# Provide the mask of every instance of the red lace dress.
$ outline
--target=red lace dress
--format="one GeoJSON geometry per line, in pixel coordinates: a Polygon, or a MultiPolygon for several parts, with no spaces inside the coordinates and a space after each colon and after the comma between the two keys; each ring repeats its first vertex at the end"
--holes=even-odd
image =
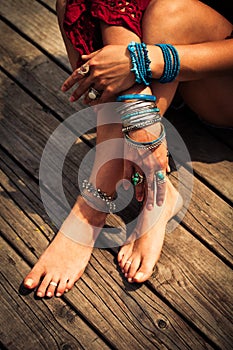
{"type": "Polygon", "coordinates": [[[81,53],[79,54],[90,53],[102,47],[102,43],[100,25],[100,20],[101,20],[108,24],[122,26],[132,31],[141,38],[141,22],[143,14],[150,0],[107,0],[103,1],[99,0],[67,0],[66,10],[64,20],[64,29],[68,37],[71,41],[75,49],[81,53]]]}

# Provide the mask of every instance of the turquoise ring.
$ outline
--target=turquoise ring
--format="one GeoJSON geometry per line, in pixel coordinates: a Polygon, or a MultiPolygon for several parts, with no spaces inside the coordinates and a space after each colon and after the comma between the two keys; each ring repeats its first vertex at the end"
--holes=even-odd
{"type": "Polygon", "coordinates": [[[137,172],[136,173],[132,175],[131,180],[132,184],[135,186],[136,186],[142,183],[144,179],[144,177],[140,174],[137,172]]]}
{"type": "Polygon", "coordinates": [[[160,170],[156,172],[155,175],[157,183],[158,184],[162,184],[166,182],[166,172],[161,170],[160,170]]]}

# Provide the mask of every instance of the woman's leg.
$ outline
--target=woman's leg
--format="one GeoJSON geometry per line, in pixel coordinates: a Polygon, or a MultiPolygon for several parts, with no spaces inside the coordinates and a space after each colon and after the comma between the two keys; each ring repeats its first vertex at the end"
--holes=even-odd
{"type": "MultiPolygon", "coordinates": [[[[231,34],[233,29],[232,24],[214,10],[197,0],[177,0],[170,2],[163,0],[152,0],[149,5],[145,13],[143,20],[143,41],[149,44],[161,43],[182,44],[189,44],[222,40],[231,34]]],[[[211,123],[224,126],[233,125],[233,105],[231,101],[233,93],[233,78],[229,74],[225,76],[221,75],[210,79],[185,82],[180,84],[179,89],[186,103],[202,118],[211,123]]],[[[154,82],[152,88],[153,92],[160,101],[160,109],[166,109],[177,87],[177,83],[162,85],[154,82]]]]}
{"type": "MultiPolygon", "coordinates": [[[[160,43],[183,44],[197,43],[207,41],[221,40],[230,35],[233,26],[224,18],[216,12],[200,2],[195,0],[188,0],[186,1],[178,0],[171,2],[164,0],[152,0],[149,5],[145,13],[142,26],[143,34],[143,41],[148,44],[160,43]]],[[[146,233],[134,242],[122,247],[119,253],[118,258],[122,269],[129,281],[142,282],[149,278],[152,272],[154,265],[158,261],[162,247],[166,224],[171,217],[171,213],[177,202],[179,208],[179,198],[169,180],[167,186],[167,194],[165,204],[166,207],[157,223],[149,230],[144,230],[144,224],[154,212],[149,213],[145,211],[145,215],[138,222],[134,235],[146,233]]],[[[188,104],[203,118],[212,123],[226,125],[232,125],[233,111],[231,100],[233,93],[233,88],[232,77],[222,77],[224,76],[206,81],[198,81],[181,84],[181,91],[188,104]],[[208,89],[208,97],[206,92],[208,89]]],[[[153,94],[157,97],[158,105],[162,114],[164,114],[169,106],[176,91],[178,84],[175,82],[167,84],[160,84],[154,81],[152,85],[153,94]]]]}
{"type": "MultiPolygon", "coordinates": [[[[71,289],[74,284],[82,275],[90,258],[94,243],[99,233],[105,222],[106,217],[106,213],[99,211],[88,205],[86,201],[80,195],[69,215],[63,224],[55,238],[40,258],[36,265],[26,277],[24,283],[26,287],[32,289],[38,286],[37,295],[41,297],[54,295],[59,296],[63,294],[65,290],[71,289]],[[49,282],[53,282],[57,284],[57,288],[49,282]],[[72,236],[73,240],[68,237],[72,236]]],[[[122,178],[123,166],[122,162],[123,154],[123,150],[106,148],[96,151],[95,160],[90,180],[93,183],[104,192],[111,196],[115,192],[117,183],[122,178]],[[104,155],[108,161],[104,165],[104,155]],[[121,150],[122,152],[122,157],[118,157],[121,150]]],[[[100,110],[97,115],[97,143],[100,148],[101,144],[112,139],[117,139],[122,137],[121,124],[103,124],[105,117],[105,110],[100,110]]],[[[78,55],[65,35],[62,27],[65,5],[65,0],[59,0],[57,4],[58,18],[66,45],[68,55],[71,65],[75,70],[78,55]]]]}

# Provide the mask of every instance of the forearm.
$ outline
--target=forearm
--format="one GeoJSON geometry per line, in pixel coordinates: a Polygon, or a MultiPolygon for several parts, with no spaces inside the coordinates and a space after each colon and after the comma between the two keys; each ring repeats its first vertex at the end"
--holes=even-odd
{"type": "MultiPolygon", "coordinates": [[[[216,74],[222,74],[228,71],[233,73],[233,38],[228,40],[188,45],[174,45],[178,52],[180,59],[180,71],[177,80],[180,81],[196,80],[208,77],[216,76],[216,74]]],[[[159,79],[163,73],[164,65],[164,61],[161,49],[157,46],[147,45],[151,64],[152,75],[154,79],[159,79]]]]}

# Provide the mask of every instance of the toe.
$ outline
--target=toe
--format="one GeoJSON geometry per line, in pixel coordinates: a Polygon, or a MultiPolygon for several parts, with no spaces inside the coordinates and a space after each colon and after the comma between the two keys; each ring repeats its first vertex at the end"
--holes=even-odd
{"type": "Polygon", "coordinates": [[[33,289],[38,286],[39,283],[41,278],[44,274],[44,268],[40,268],[36,265],[31,271],[25,278],[23,283],[25,287],[29,289],[33,289]]]}
{"type": "Polygon", "coordinates": [[[47,288],[46,295],[46,296],[50,298],[54,296],[56,292],[57,288],[59,284],[59,276],[54,276],[50,281],[47,288]]]}
{"type": "Polygon", "coordinates": [[[56,291],[56,297],[59,297],[63,295],[67,288],[67,283],[68,279],[66,278],[61,278],[56,291]]]}
{"type": "Polygon", "coordinates": [[[41,282],[38,288],[37,293],[36,293],[38,297],[43,298],[45,295],[50,282],[51,282],[52,278],[52,276],[50,275],[45,275],[45,276],[41,282]]]}
{"type": "Polygon", "coordinates": [[[153,272],[154,264],[155,266],[154,260],[153,262],[149,260],[148,261],[144,260],[141,265],[140,269],[136,272],[133,278],[133,281],[139,283],[140,283],[144,282],[150,278],[153,272]]]}
{"type": "Polygon", "coordinates": [[[133,279],[138,270],[139,269],[141,260],[139,256],[135,257],[132,258],[132,263],[128,272],[127,275],[128,282],[133,282],[133,279]]]}

